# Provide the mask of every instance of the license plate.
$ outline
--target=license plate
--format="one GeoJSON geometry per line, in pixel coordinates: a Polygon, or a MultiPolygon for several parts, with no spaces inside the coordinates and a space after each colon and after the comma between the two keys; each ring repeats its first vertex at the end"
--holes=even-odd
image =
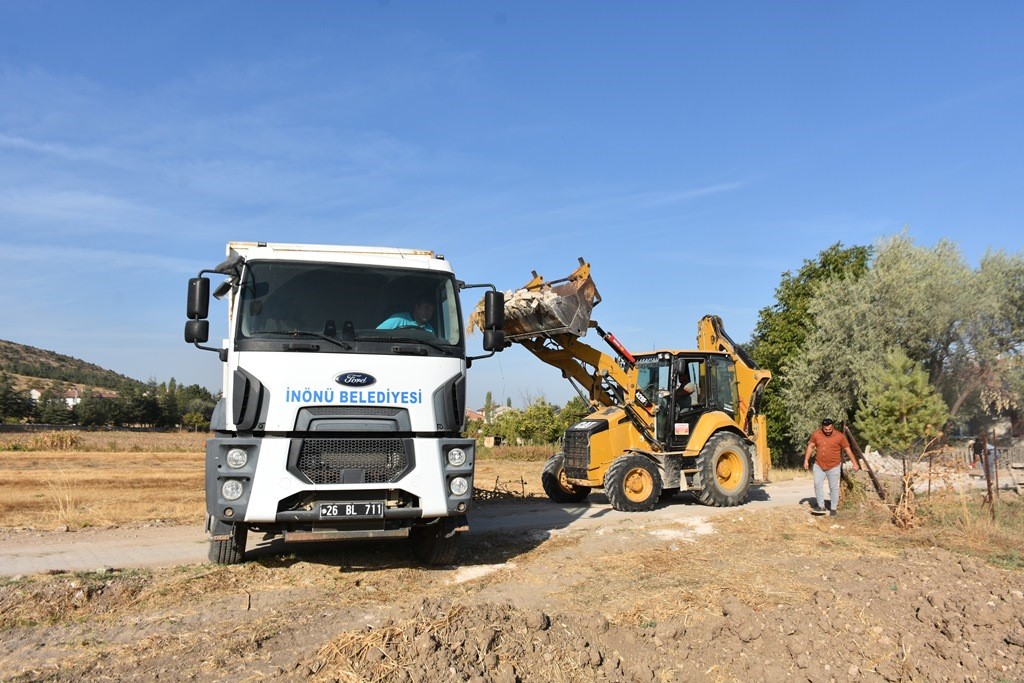
{"type": "Polygon", "coordinates": [[[366,502],[328,503],[319,503],[319,519],[378,519],[384,517],[384,503],[379,501],[366,502]]]}

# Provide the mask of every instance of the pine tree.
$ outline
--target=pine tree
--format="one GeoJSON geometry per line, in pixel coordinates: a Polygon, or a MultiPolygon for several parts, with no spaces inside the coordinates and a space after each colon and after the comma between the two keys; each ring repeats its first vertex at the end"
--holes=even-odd
{"type": "Polygon", "coordinates": [[[901,349],[891,349],[885,356],[884,362],[869,378],[866,384],[866,397],[861,403],[856,420],[856,427],[870,445],[881,450],[904,454],[923,449],[927,442],[938,435],[948,416],[948,408],[929,383],[928,374],[920,364],[913,361],[901,349]]]}

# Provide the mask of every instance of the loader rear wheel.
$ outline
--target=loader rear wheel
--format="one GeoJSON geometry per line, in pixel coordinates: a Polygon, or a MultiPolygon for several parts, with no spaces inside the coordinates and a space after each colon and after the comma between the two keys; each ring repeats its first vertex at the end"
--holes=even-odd
{"type": "Polygon", "coordinates": [[[542,475],[542,485],[546,494],[553,502],[561,504],[578,503],[587,498],[591,491],[591,487],[574,485],[568,481],[564,468],[564,454],[556,453],[546,462],[542,475]]]}
{"type": "Polygon", "coordinates": [[[753,468],[750,453],[744,440],[732,433],[725,432],[714,435],[705,445],[698,456],[696,464],[698,471],[695,476],[695,487],[699,489],[698,497],[703,504],[719,507],[727,507],[739,505],[746,502],[752,478],[753,468]]]}
{"type": "Polygon", "coordinates": [[[659,499],[662,491],[662,479],[656,464],[644,456],[633,454],[618,457],[608,469],[605,478],[605,491],[613,508],[620,511],[639,512],[652,510],[659,499]]]}
{"type": "Polygon", "coordinates": [[[228,565],[242,563],[244,556],[247,539],[247,527],[243,524],[227,524],[222,522],[213,531],[221,535],[225,532],[230,533],[230,538],[222,540],[211,539],[208,551],[208,558],[212,563],[228,565]]]}

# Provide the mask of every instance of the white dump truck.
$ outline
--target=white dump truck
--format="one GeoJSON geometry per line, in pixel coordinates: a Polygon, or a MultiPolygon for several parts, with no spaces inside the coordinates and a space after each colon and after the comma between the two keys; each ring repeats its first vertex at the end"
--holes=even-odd
{"type": "Polygon", "coordinates": [[[457,280],[448,261],[433,252],[390,248],[234,242],[227,245],[227,260],[189,280],[185,341],[218,354],[223,364],[223,395],[213,415],[206,455],[206,499],[211,562],[227,564],[243,560],[248,530],[284,535],[285,541],[338,539],[408,534],[417,557],[426,564],[449,564],[455,559],[457,533],[468,528],[466,515],[471,503],[475,457],[474,440],[463,438],[467,368],[474,358],[467,356],[459,290],[487,286],[483,345],[488,357],[504,347],[502,294],[489,285],[468,285],[457,280]],[[228,337],[220,347],[206,346],[209,336],[210,277],[224,276],[212,295],[227,302],[228,337]]]}

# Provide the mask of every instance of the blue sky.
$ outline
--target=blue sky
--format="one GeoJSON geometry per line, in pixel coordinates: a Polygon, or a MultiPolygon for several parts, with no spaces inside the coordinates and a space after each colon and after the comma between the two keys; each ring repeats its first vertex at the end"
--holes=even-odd
{"type": "MultiPolygon", "coordinates": [[[[7,278],[0,294],[0,338],[69,354],[135,377],[219,386],[219,361],[181,342],[187,277],[219,261],[229,239],[432,248],[449,258],[461,279],[513,289],[537,271],[552,279],[568,274],[580,255],[590,261],[604,300],[593,316],[632,350],[693,346],[698,317],[717,312],[738,341],[750,337],[760,308],[770,305],[781,275],[833,243],[868,244],[904,229],[922,245],[953,239],[972,264],[988,249],[1021,252],[1024,208],[1024,3],[869,2],[602,3],[588,2],[60,2],[0,0],[0,263],[7,278]]],[[[518,405],[539,394],[561,404],[573,393],[557,372],[515,347],[472,368],[469,402],[480,405],[487,390],[518,405]]]]}

